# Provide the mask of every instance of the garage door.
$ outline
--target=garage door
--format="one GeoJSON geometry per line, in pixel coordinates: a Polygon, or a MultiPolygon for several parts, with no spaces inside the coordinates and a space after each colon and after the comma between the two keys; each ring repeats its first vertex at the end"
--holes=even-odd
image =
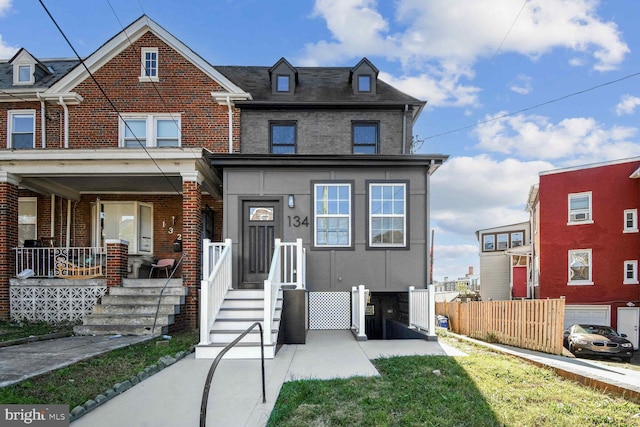
{"type": "Polygon", "coordinates": [[[565,328],[572,324],[581,323],[603,325],[610,326],[610,306],[583,306],[571,305],[569,306],[565,306],[565,315],[564,324],[565,328]]]}

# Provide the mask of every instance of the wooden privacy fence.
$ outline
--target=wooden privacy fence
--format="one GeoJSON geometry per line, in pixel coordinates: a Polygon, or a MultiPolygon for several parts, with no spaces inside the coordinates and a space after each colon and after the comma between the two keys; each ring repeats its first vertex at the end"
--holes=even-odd
{"type": "Polygon", "coordinates": [[[436,303],[436,314],[447,316],[449,320],[449,327],[452,332],[478,339],[554,354],[562,354],[565,299],[500,301],[456,302],[447,303],[443,302],[436,303]]]}

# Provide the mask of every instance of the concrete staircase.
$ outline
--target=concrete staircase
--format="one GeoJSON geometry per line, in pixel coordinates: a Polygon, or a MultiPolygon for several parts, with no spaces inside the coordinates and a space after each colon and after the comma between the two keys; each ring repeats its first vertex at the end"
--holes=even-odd
{"type": "MultiPolygon", "coordinates": [[[[256,321],[263,322],[264,318],[264,289],[250,289],[245,290],[229,290],[209,334],[209,344],[196,346],[196,358],[213,359],[230,343],[234,340],[256,321]]],[[[261,356],[259,328],[256,327],[237,344],[225,354],[224,359],[259,359],[261,356]]],[[[281,290],[277,299],[275,315],[271,326],[271,335],[273,344],[264,347],[265,358],[273,358],[275,355],[283,303],[281,290]]]]}
{"type": "Polygon", "coordinates": [[[170,279],[162,295],[159,308],[158,307],[158,300],[163,287],[168,279],[123,279],[122,287],[109,287],[107,295],[103,296],[101,303],[94,306],[92,312],[84,317],[82,325],[74,327],[74,334],[79,335],[109,335],[113,334],[136,335],[167,334],[168,326],[174,322],[174,315],[179,313],[180,305],[184,303],[187,290],[182,284],[182,279],[170,279]],[[155,330],[151,331],[155,322],[155,330]],[[156,319],[156,311],[158,311],[158,315],[156,319]]]}

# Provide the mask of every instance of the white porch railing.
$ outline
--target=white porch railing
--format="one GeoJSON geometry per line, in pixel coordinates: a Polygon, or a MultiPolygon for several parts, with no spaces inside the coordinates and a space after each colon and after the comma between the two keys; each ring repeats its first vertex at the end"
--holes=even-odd
{"type": "Polygon", "coordinates": [[[365,320],[366,306],[370,291],[365,289],[364,285],[360,285],[357,287],[352,287],[351,296],[352,311],[351,309],[352,317],[351,327],[356,336],[357,340],[362,341],[367,340],[365,329],[365,320]]]}
{"type": "Polygon", "coordinates": [[[434,287],[432,284],[428,289],[417,289],[413,286],[409,286],[409,328],[427,331],[431,335],[435,335],[435,312],[434,287]]]}
{"type": "Polygon", "coordinates": [[[275,239],[275,245],[268,277],[264,282],[264,321],[263,326],[264,344],[269,345],[273,344],[272,333],[272,325],[275,315],[276,305],[279,292],[282,286],[294,287],[297,289],[304,289],[306,286],[306,253],[302,245],[302,239],[297,239],[295,243],[291,242],[283,242],[279,239],[275,239]]]}
{"type": "Polygon", "coordinates": [[[209,333],[219,311],[228,290],[232,288],[232,243],[231,239],[226,239],[224,243],[213,243],[208,239],[203,240],[203,262],[200,300],[201,302],[200,312],[201,316],[200,327],[200,344],[205,345],[209,344],[209,333]]]}
{"type": "Polygon", "coordinates": [[[15,275],[20,278],[22,273],[29,272],[28,277],[50,278],[55,277],[70,277],[75,278],[103,276],[106,272],[106,248],[102,247],[39,247],[27,248],[14,248],[15,258],[15,275]]]}

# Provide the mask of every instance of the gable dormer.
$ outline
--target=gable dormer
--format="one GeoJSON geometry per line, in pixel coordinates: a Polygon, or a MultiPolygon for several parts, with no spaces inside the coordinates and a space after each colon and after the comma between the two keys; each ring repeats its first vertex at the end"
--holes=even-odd
{"type": "Polygon", "coordinates": [[[13,64],[13,85],[34,85],[39,80],[45,76],[51,74],[47,67],[30,54],[26,49],[21,48],[8,63],[13,64]]]}
{"type": "Polygon", "coordinates": [[[295,88],[298,82],[298,72],[284,57],[277,61],[269,70],[270,80],[273,94],[295,94],[295,88]]]}
{"type": "Polygon", "coordinates": [[[379,71],[365,56],[355,67],[350,70],[349,82],[351,85],[354,94],[369,94],[376,95],[376,84],[379,71]]]}

